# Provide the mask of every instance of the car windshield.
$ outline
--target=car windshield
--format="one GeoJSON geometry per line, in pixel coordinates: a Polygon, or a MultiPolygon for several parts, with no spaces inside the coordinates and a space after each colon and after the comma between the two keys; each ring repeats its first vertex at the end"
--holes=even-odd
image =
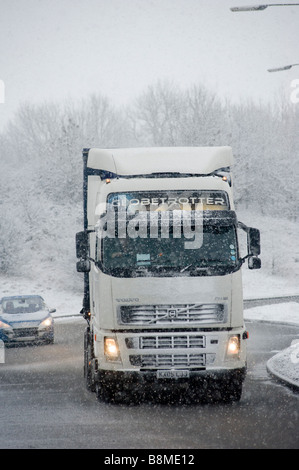
{"type": "Polygon", "coordinates": [[[2,299],[2,309],[3,313],[10,314],[29,313],[33,313],[44,309],[44,303],[42,298],[38,296],[32,296],[28,297],[6,297],[2,299]]]}

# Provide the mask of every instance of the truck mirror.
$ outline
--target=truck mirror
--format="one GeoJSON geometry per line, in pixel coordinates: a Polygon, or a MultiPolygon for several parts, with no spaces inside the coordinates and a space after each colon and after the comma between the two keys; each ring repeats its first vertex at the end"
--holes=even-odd
{"type": "Polygon", "coordinates": [[[90,271],[90,261],[88,260],[82,260],[82,259],[76,263],[77,272],[82,272],[86,273],[90,271]]]}
{"type": "Polygon", "coordinates": [[[87,231],[83,231],[76,233],[76,252],[77,258],[80,258],[85,259],[88,257],[89,253],[89,235],[87,231]]]}
{"type": "Polygon", "coordinates": [[[248,268],[251,269],[260,269],[261,267],[261,262],[260,258],[254,257],[249,257],[248,260],[248,268]]]}
{"type": "Polygon", "coordinates": [[[260,253],[260,231],[257,229],[253,228],[249,228],[248,231],[248,253],[249,255],[258,256],[260,253]]]}

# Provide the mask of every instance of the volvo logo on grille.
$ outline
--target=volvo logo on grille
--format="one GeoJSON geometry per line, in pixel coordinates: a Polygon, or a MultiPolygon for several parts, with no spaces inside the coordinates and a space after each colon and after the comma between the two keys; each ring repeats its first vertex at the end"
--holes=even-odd
{"type": "Polygon", "coordinates": [[[168,308],[167,315],[170,318],[176,318],[178,313],[177,309],[173,308],[169,309],[168,308]]]}

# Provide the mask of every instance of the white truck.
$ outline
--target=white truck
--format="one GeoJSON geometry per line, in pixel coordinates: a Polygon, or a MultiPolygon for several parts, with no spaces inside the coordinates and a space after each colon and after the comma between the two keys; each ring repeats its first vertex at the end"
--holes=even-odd
{"type": "Polygon", "coordinates": [[[76,234],[77,272],[84,272],[84,293],[82,313],[87,322],[84,340],[84,374],[87,388],[95,392],[99,398],[115,400],[138,390],[170,390],[174,387],[186,388],[200,395],[212,393],[224,401],[237,401],[241,399],[242,386],[246,373],[246,340],[248,336],[244,323],[241,267],[246,258],[250,269],[260,268],[260,232],[237,221],[234,205],[230,168],[233,162],[231,147],[167,147],[163,148],[83,149],[83,178],[84,230],[76,234]],[[241,258],[238,242],[238,228],[247,232],[247,255],[241,258]]]}

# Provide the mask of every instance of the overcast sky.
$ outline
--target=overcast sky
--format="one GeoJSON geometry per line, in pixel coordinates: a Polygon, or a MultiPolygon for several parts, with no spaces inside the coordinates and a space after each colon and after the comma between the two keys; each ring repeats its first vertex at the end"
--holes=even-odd
{"type": "MultiPolygon", "coordinates": [[[[157,79],[168,79],[184,87],[197,83],[201,83],[221,96],[232,100],[245,100],[249,98],[271,100],[281,93],[291,94],[291,80],[299,78],[299,66],[286,72],[268,73],[267,68],[299,62],[299,6],[289,7],[272,7],[260,12],[232,13],[229,7],[256,4],[258,0],[40,0],[0,0],[0,78],[5,84],[5,103],[0,105],[0,130],[5,125],[22,102],[61,101],[68,97],[79,99],[96,92],[106,95],[116,104],[126,104],[157,79]]],[[[283,3],[278,0],[271,0],[271,3],[283,3]]],[[[297,3],[291,0],[285,3],[297,3]]]]}

